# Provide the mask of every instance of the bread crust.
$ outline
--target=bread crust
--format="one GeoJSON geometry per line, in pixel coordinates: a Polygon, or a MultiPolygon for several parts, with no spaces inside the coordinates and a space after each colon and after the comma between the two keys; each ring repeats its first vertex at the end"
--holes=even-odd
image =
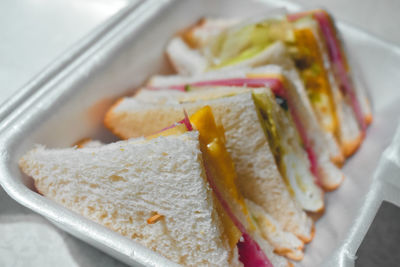
{"type": "Polygon", "coordinates": [[[326,186],[326,184],[323,188],[324,191],[326,192],[330,192],[336,190],[342,183],[345,177],[343,173],[342,176],[342,177],[340,182],[332,186],[326,186]]]}
{"type": "Polygon", "coordinates": [[[198,48],[198,45],[194,37],[194,31],[198,28],[202,27],[205,23],[206,22],[206,18],[202,17],[204,18],[199,19],[196,23],[184,29],[177,33],[177,35],[181,37],[190,48],[194,49],[198,48]]]}
{"type": "Polygon", "coordinates": [[[318,212],[307,212],[307,214],[315,223],[318,220],[324,215],[325,211],[325,206],[324,209],[323,209],[318,212]]]}
{"type": "Polygon", "coordinates": [[[371,124],[373,120],[373,116],[372,113],[368,113],[370,114],[366,114],[365,117],[365,121],[367,125],[370,125],[371,124]]]}
{"type": "Polygon", "coordinates": [[[315,211],[307,211],[307,214],[312,213],[316,213],[316,214],[320,213],[324,213],[325,209],[325,203],[322,207],[321,205],[321,208],[315,211]]]}
{"type": "Polygon", "coordinates": [[[352,140],[346,141],[341,142],[341,149],[345,157],[347,158],[351,156],[357,151],[361,144],[365,136],[365,134],[366,133],[362,132],[356,138],[352,140]]]}
{"type": "Polygon", "coordinates": [[[74,142],[73,147],[82,148],[89,142],[93,141],[92,140],[91,138],[85,138],[81,139],[75,143],[74,142]]]}
{"type": "MultiPolygon", "coordinates": [[[[304,257],[304,254],[302,253],[297,253],[291,250],[286,249],[282,249],[276,248],[275,250],[274,248],[274,253],[276,253],[278,255],[283,256],[291,260],[297,261],[301,261],[304,257]]],[[[298,249],[302,251],[304,246],[298,249]]]]}
{"type": "Polygon", "coordinates": [[[312,224],[311,233],[309,237],[299,235],[298,237],[306,244],[310,243],[313,239],[315,235],[315,225],[314,223],[312,224]]]}
{"type": "Polygon", "coordinates": [[[341,152],[336,155],[332,157],[331,156],[331,161],[337,166],[340,168],[342,167],[345,161],[345,158],[342,152],[341,152]]]}
{"type": "Polygon", "coordinates": [[[127,139],[117,130],[118,126],[117,128],[113,126],[113,121],[115,121],[114,110],[124,99],[124,97],[121,97],[113,104],[107,112],[104,118],[103,122],[106,128],[110,130],[113,134],[122,139],[127,139]]]}

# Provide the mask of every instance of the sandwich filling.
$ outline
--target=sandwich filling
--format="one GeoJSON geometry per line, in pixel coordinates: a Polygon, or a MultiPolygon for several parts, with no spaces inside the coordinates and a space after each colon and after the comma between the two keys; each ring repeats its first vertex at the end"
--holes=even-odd
{"type": "Polygon", "coordinates": [[[279,170],[290,192],[299,202],[305,210],[316,212],[323,208],[323,194],[320,188],[316,185],[310,172],[310,163],[303,148],[303,144],[298,133],[295,129],[294,123],[288,111],[288,106],[286,100],[278,96],[274,97],[268,90],[255,90],[253,93],[253,99],[259,110],[259,118],[262,123],[263,127],[279,170]]]}
{"type": "Polygon", "coordinates": [[[310,27],[294,28],[295,40],[296,40],[295,45],[289,45],[289,51],[293,59],[303,81],[312,106],[319,121],[324,131],[331,132],[334,136],[337,131],[338,124],[334,106],[332,92],[322,56],[318,42],[315,35],[310,27]]]}
{"type": "Polygon", "coordinates": [[[365,117],[362,110],[349,74],[349,67],[342,47],[338,38],[338,36],[331,18],[328,13],[322,10],[314,10],[314,11],[299,13],[288,15],[288,19],[291,21],[295,21],[311,15],[318,23],[325,40],[328,49],[329,59],[333,66],[333,70],[336,77],[340,84],[340,88],[343,94],[348,97],[360,127],[363,132],[366,130],[366,124],[365,117]]]}
{"type": "Polygon", "coordinates": [[[239,251],[239,259],[246,266],[272,266],[268,258],[251,236],[251,232],[255,231],[256,227],[251,219],[250,214],[243,197],[236,186],[236,182],[237,178],[233,162],[225,147],[225,140],[223,126],[217,126],[209,106],[205,106],[190,117],[190,121],[200,133],[200,141],[206,168],[206,172],[211,186],[215,192],[219,192],[219,198],[222,205],[230,216],[233,222],[243,235],[237,244],[239,251]],[[225,199],[229,199],[228,203],[225,199]]]}
{"type": "Polygon", "coordinates": [[[257,23],[244,25],[240,24],[227,29],[209,40],[203,48],[203,54],[208,58],[210,69],[217,69],[238,64],[243,61],[253,58],[264,51],[277,40],[289,41],[293,39],[292,31],[289,31],[291,25],[287,22],[275,19],[271,19],[257,23]]]}

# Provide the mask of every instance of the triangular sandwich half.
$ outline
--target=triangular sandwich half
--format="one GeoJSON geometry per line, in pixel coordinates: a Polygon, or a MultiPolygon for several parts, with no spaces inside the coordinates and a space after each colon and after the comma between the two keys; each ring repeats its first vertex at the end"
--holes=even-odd
{"type": "MultiPolygon", "coordinates": [[[[118,142],[106,145],[81,145],[82,148],[50,149],[39,146],[25,154],[19,161],[21,169],[34,179],[36,187],[40,193],[76,212],[121,234],[136,241],[178,263],[188,266],[239,266],[243,264],[247,266],[256,263],[262,266],[287,266],[288,262],[282,258],[273,254],[268,244],[262,240],[254,240],[255,234],[248,231],[244,233],[234,210],[230,210],[222,196],[230,196],[216,191],[210,181],[219,181],[220,178],[209,178],[220,173],[216,170],[215,164],[203,155],[201,142],[198,131],[187,131],[191,127],[187,120],[150,137],[118,142]]],[[[229,168],[229,161],[220,161],[218,167],[224,169],[229,168]]]]}

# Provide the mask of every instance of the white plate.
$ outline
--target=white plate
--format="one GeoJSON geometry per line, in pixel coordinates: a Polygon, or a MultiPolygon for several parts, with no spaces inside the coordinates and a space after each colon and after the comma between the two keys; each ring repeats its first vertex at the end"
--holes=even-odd
{"type": "MultiPolygon", "coordinates": [[[[22,175],[17,165],[18,158],[37,142],[52,147],[65,147],[84,137],[97,138],[107,142],[115,139],[102,127],[102,118],[106,110],[117,97],[128,92],[142,84],[151,74],[170,71],[163,54],[165,43],[176,31],[192,23],[202,16],[233,16],[260,15],[271,8],[286,6],[292,11],[297,10],[297,6],[285,1],[247,1],[216,1],[155,1],[149,0],[134,8],[125,10],[86,39],[73,52],[67,53],[55,68],[49,69],[8,103],[0,109],[0,184],[16,201],[41,214],[65,230],[129,264],[138,264],[164,266],[171,263],[155,253],[135,243],[60,206],[32,191],[32,180],[22,175]]],[[[400,49],[352,27],[338,23],[353,62],[357,62],[369,88],[374,109],[374,122],[368,131],[366,140],[355,156],[350,159],[344,168],[347,178],[339,189],[327,195],[326,214],[317,222],[315,239],[307,247],[302,266],[319,266],[330,259],[335,267],[353,257],[363,233],[376,210],[371,209],[363,227],[351,231],[356,234],[349,235],[351,228],[360,216],[360,211],[367,193],[371,187],[372,178],[382,152],[389,143],[394,132],[400,109],[400,90],[395,90],[400,81],[400,49]]]]}

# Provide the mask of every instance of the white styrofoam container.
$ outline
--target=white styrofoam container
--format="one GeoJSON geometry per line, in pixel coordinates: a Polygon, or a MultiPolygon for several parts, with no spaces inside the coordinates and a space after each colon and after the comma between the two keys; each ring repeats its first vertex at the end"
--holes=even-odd
{"type": "MultiPolygon", "coordinates": [[[[148,249],[81,216],[70,211],[35,192],[31,179],[23,175],[16,164],[21,155],[37,143],[52,147],[66,147],[86,136],[108,142],[116,139],[102,126],[102,118],[108,107],[120,96],[130,93],[153,74],[170,72],[164,53],[165,44],[173,34],[204,16],[234,17],[259,16],[273,8],[284,7],[296,12],[300,7],[288,1],[241,1],[149,0],[126,8],[90,35],[32,81],[10,100],[0,108],[0,183],[10,196],[23,205],[44,216],[66,231],[130,265],[163,266],[174,264],[148,249]]],[[[378,169],[378,163],[384,148],[388,146],[398,123],[400,92],[397,87],[400,82],[400,48],[386,43],[362,31],[339,22],[339,27],[351,58],[357,65],[357,70],[362,73],[370,93],[374,111],[374,121],[360,150],[346,164],[344,168],[346,179],[340,188],[326,196],[326,213],[316,224],[316,237],[307,247],[302,266],[352,266],[357,249],[383,198],[399,205],[399,182],[394,178],[399,165],[397,142],[386,152],[378,169]]]]}

